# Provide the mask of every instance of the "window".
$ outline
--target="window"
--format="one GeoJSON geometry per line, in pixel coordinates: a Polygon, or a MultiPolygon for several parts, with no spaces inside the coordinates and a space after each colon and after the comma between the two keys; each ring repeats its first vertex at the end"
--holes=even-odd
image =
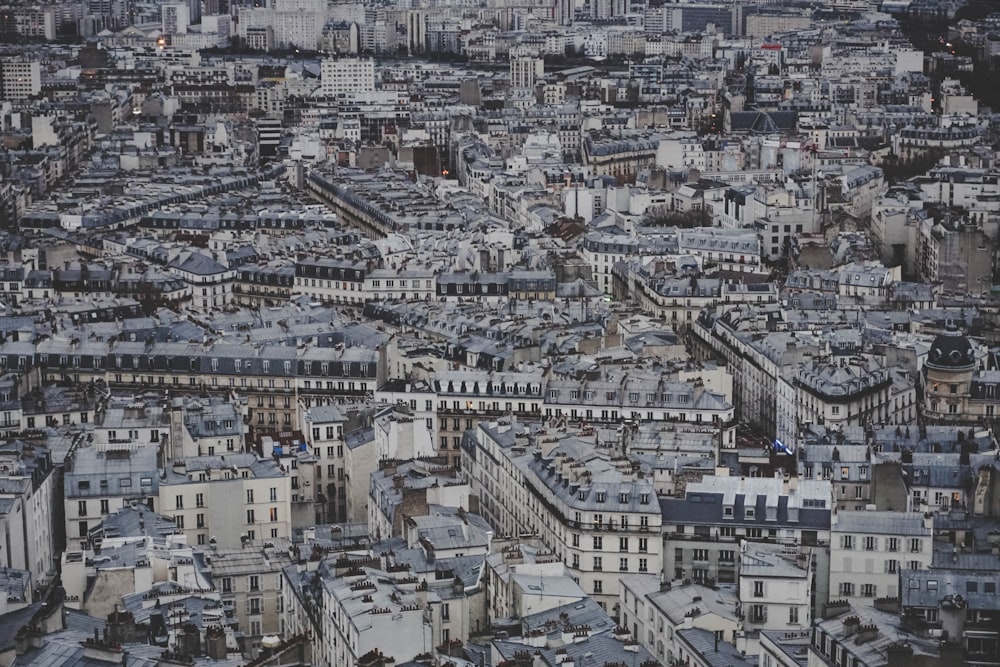
{"type": "Polygon", "coordinates": [[[233,588],[232,584],[233,582],[231,577],[224,577],[222,580],[222,593],[233,593],[233,588]]]}
{"type": "Polygon", "coordinates": [[[593,590],[594,594],[603,594],[603,583],[600,579],[596,579],[593,583],[593,590]]]}
{"type": "Polygon", "coordinates": [[[698,561],[708,561],[708,549],[697,548],[693,550],[693,560],[698,561]]]}
{"type": "Polygon", "coordinates": [[[198,493],[197,495],[196,493],[196,507],[204,507],[204,497],[202,493],[198,493]]]}
{"type": "Polygon", "coordinates": [[[638,550],[640,553],[644,553],[648,551],[648,538],[638,538],[638,550]]]}
{"type": "Polygon", "coordinates": [[[750,606],[750,622],[754,624],[762,624],[767,622],[767,605],[755,604],[750,606]]]}
{"type": "Polygon", "coordinates": [[[448,603],[443,603],[441,607],[441,616],[442,620],[450,620],[450,608],[448,603]]]}
{"type": "Polygon", "coordinates": [[[619,572],[628,572],[628,558],[619,558],[619,572]]]}
{"type": "Polygon", "coordinates": [[[184,529],[184,516],[182,515],[176,515],[175,518],[175,524],[178,529],[184,529]]]}
{"type": "Polygon", "coordinates": [[[78,516],[84,517],[88,515],[87,506],[87,501],[78,501],[78,516]]]}
{"type": "Polygon", "coordinates": [[[101,515],[105,515],[109,513],[109,499],[103,499],[100,501],[101,515]]]}
{"type": "Polygon", "coordinates": [[[579,569],[580,565],[579,554],[578,554],[573,553],[572,556],[571,560],[572,564],[571,567],[575,569],[579,569]]]}
{"type": "Polygon", "coordinates": [[[918,538],[911,538],[910,543],[910,553],[920,553],[922,550],[922,541],[918,538]]]}
{"type": "Polygon", "coordinates": [[[765,593],[764,581],[753,581],[753,597],[758,598],[764,597],[765,593]]]}
{"type": "Polygon", "coordinates": [[[278,521],[278,511],[276,507],[269,508],[269,519],[272,523],[278,521]]]}
{"type": "Polygon", "coordinates": [[[200,513],[196,515],[196,528],[205,528],[205,515],[200,513]]]}
{"type": "Polygon", "coordinates": [[[996,594],[996,582],[986,581],[984,584],[984,588],[983,592],[986,594],[996,594]]]}
{"type": "Polygon", "coordinates": [[[866,536],[864,539],[864,549],[867,551],[872,551],[876,550],[877,546],[877,538],[873,536],[866,536]]]}
{"type": "Polygon", "coordinates": [[[719,561],[723,563],[735,563],[735,550],[723,550],[719,552],[719,561]]]}
{"type": "Polygon", "coordinates": [[[254,490],[252,489],[247,489],[246,492],[247,503],[250,504],[254,503],[254,490]]]}
{"type": "Polygon", "coordinates": [[[648,559],[644,558],[639,558],[638,572],[648,572],[648,559]]]}
{"type": "Polygon", "coordinates": [[[259,591],[260,589],[260,580],[259,575],[252,575],[248,577],[248,590],[252,592],[259,591]]]}
{"type": "Polygon", "coordinates": [[[580,545],[580,538],[579,534],[578,534],[573,533],[571,537],[571,543],[572,547],[574,547],[578,548],[580,545]]]}
{"type": "Polygon", "coordinates": [[[179,495],[175,496],[175,509],[183,509],[184,506],[183,501],[183,497],[182,495],[179,495]]]}
{"type": "Polygon", "coordinates": [[[247,609],[249,614],[260,614],[262,611],[261,598],[255,597],[251,598],[248,598],[248,605],[247,609]]]}
{"type": "Polygon", "coordinates": [[[593,571],[602,571],[603,569],[602,557],[598,556],[593,558],[593,571]]]}
{"type": "Polygon", "coordinates": [[[897,574],[899,567],[899,561],[895,560],[885,560],[885,573],[892,574],[897,574]]]}
{"type": "Polygon", "coordinates": [[[876,585],[874,584],[866,583],[861,586],[861,595],[864,597],[874,598],[876,595],[876,585]]]}
{"type": "Polygon", "coordinates": [[[629,552],[629,537],[619,537],[619,551],[624,552],[629,552]]]}
{"type": "Polygon", "coordinates": [[[790,625],[795,625],[799,624],[799,607],[793,606],[789,608],[789,621],[788,621],[790,625]]]}
{"type": "Polygon", "coordinates": [[[277,491],[276,487],[271,487],[269,490],[269,499],[272,503],[277,501],[277,491]]]}
{"type": "Polygon", "coordinates": [[[251,509],[246,510],[247,524],[251,524],[255,523],[255,510],[251,509]]]}
{"type": "Polygon", "coordinates": [[[891,552],[897,552],[899,549],[899,539],[894,537],[889,537],[891,538],[887,538],[887,550],[891,552]]]}
{"type": "Polygon", "coordinates": [[[845,550],[854,550],[854,535],[841,535],[841,548],[845,550]]]}
{"type": "Polygon", "coordinates": [[[839,594],[842,596],[854,596],[854,583],[850,582],[841,582],[839,590],[839,594]]]}
{"type": "Polygon", "coordinates": [[[593,550],[603,550],[603,538],[600,536],[593,536],[593,550]]]}
{"type": "Polygon", "coordinates": [[[79,536],[81,538],[88,538],[88,522],[84,521],[80,521],[78,524],[79,536]]]}

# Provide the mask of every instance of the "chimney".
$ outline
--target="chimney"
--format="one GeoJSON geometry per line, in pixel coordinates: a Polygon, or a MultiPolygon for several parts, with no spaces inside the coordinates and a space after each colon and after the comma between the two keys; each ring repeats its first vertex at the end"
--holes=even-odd
{"type": "Polygon", "coordinates": [[[218,626],[207,628],[205,636],[205,651],[206,655],[214,660],[226,661],[227,655],[226,637],[224,630],[218,626]]]}
{"type": "MultiPolygon", "coordinates": [[[[905,641],[900,641],[889,645],[886,650],[887,656],[887,663],[886,667],[910,667],[913,659],[913,650],[910,644],[905,641]]],[[[961,664],[961,659],[960,661],[953,664],[961,664]]]]}
{"type": "Polygon", "coordinates": [[[854,636],[857,632],[860,626],[860,621],[859,617],[855,615],[851,615],[843,620],[844,639],[854,636]]]}

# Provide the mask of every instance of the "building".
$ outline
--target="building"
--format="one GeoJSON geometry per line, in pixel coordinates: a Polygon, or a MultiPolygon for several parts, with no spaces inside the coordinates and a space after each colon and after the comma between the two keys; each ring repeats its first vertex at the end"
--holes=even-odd
{"type": "Polygon", "coordinates": [[[635,475],[629,461],[594,448],[593,432],[550,433],[536,427],[531,428],[506,421],[483,423],[463,442],[463,471],[479,501],[481,513],[501,535],[539,534],[541,543],[566,563],[574,580],[602,606],[613,607],[619,595],[619,581],[623,573],[654,573],[661,570],[662,541],[659,537],[660,515],[652,479],[635,475]]]}
{"type": "Polygon", "coordinates": [[[739,600],[733,592],[725,589],[715,589],[696,583],[662,583],[657,575],[630,575],[622,578],[620,589],[620,626],[629,631],[631,638],[638,642],[657,658],[661,664],[674,665],[680,654],[678,633],[687,628],[695,628],[711,632],[722,642],[734,645],[741,625],[738,613],[739,600]]]}
{"type": "Polygon", "coordinates": [[[191,10],[189,4],[185,3],[166,3],[161,6],[162,23],[161,28],[162,32],[167,35],[182,35],[188,33],[188,27],[191,22],[191,10]]]}
{"type": "Polygon", "coordinates": [[[901,573],[929,568],[933,557],[933,515],[898,511],[837,511],[834,516],[831,532],[830,553],[830,599],[845,600],[851,604],[863,605],[872,604],[876,598],[899,597],[899,582],[901,573]]]}
{"type": "Polygon", "coordinates": [[[536,56],[512,56],[510,60],[510,87],[513,89],[529,89],[533,90],[536,82],[540,80],[544,75],[544,60],[536,56]]]}
{"type": "Polygon", "coordinates": [[[284,605],[282,568],[289,562],[289,552],[284,541],[273,542],[258,542],[233,549],[213,548],[203,553],[211,562],[212,581],[221,598],[223,608],[238,620],[240,630],[247,636],[247,651],[259,651],[261,639],[266,635],[284,634],[282,618],[284,605]]]}
{"type": "MultiPolygon", "coordinates": [[[[770,541],[804,550],[809,547],[822,547],[830,543],[831,497],[830,483],[825,480],[733,477],[716,475],[687,485],[684,497],[660,499],[664,534],[672,545],[665,549],[663,576],[669,580],[687,580],[705,583],[737,583],[739,551],[743,542],[770,541]]],[[[813,551],[816,573],[814,614],[827,598],[826,573],[829,569],[823,548],[813,551]]]]}
{"type": "Polygon", "coordinates": [[[11,101],[24,100],[40,93],[41,89],[41,76],[40,61],[22,56],[5,56],[0,62],[0,99],[11,101]]]}
{"type": "Polygon", "coordinates": [[[964,665],[1000,665],[1000,632],[996,620],[1000,605],[997,599],[997,580],[995,572],[990,570],[974,571],[936,568],[932,570],[908,571],[900,574],[900,612],[905,628],[914,633],[931,638],[946,638],[964,648],[964,665]]]}
{"type": "Polygon", "coordinates": [[[789,549],[775,544],[742,542],[740,550],[739,577],[738,587],[740,612],[744,620],[741,628],[749,633],[764,630],[779,630],[802,632],[812,626],[812,609],[813,555],[811,549],[789,549]]]}
{"type": "Polygon", "coordinates": [[[190,544],[203,545],[213,544],[227,548],[237,548],[248,542],[291,537],[291,475],[272,458],[260,458],[254,453],[229,453],[216,455],[174,459],[159,480],[157,505],[174,517],[178,529],[184,531],[190,544]]]}
{"type": "Polygon", "coordinates": [[[160,477],[157,465],[157,447],[140,445],[129,448],[111,448],[100,450],[92,447],[78,448],[68,456],[64,465],[63,482],[64,510],[67,549],[81,551],[87,550],[91,530],[99,524],[103,517],[133,504],[146,506],[150,511],[158,511],[160,504],[159,494],[160,477]]]}
{"type": "Polygon", "coordinates": [[[325,58],[321,63],[320,90],[321,94],[326,97],[335,97],[350,96],[362,93],[375,91],[375,68],[373,59],[358,57],[325,58]]]}

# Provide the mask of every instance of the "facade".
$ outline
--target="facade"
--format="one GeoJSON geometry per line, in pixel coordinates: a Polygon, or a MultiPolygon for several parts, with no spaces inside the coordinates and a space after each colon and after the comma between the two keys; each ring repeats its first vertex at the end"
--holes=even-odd
{"type": "Polygon", "coordinates": [[[348,57],[330,58],[321,61],[321,93],[327,97],[335,97],[375,91],[375,72],[374,61],[370,58],[348,57]]]}
{"type": "Polygon", "coordinates": [[[236,548],[247,542],[291,537],[291,475],[272,458],[258,458],[256,454],[234,453],[198,457],[173,459],[159,484],[157,505],[174,517],[178,529],[183,531],[191,545],[216,544],[221,547],[236,548]]]}
{"type": "Polygon", "coordinates": [[[743,618],[743,630],[751,632],[766,630],[781,630],[793,632],[801,632],[811,627],[812,613],[813,554],[811,549],[789,550],[777,545],[743,542],[740,549],[739,580],[739,608],[743,618]]]}
{"type": "Polygon", "coordinates": [[[543,544],[567,564],[570,574],[581,588],[603,606],[613,607],[619,594],[619,581],[624,572],[657,573],[662,563],[662,542],[659,536],[660,517],[652,480],[635,476],[630,466],[616,465],[609,453],[589,459],[581,458],[586,445],[573,435],[534,433],[518,425],[501,421],[480,425],[474,437],[466,437],[463,453],[463,473],[469,480],[471,493],[478,495],[481,513],[501,535],[539,534],[543,544]]]}
{"type": "MultiPolygon", "coordinates": [[[[828,546],[831,538],[831,486],[824,480],[765,478],[738,478],[718,475],[687,484],[684,497],[660,498],[663,515],[663,533],[669,540],[664,555],[663,576],[669,580],[687,580],[705,583],[737,583],[739,553],[743,542],[769,542],[804,551],[808,548],[828,546]]],[[[814,587],[813,613],[828,599],[826,573],[830,567],[825,561],[825,548],[812,550],[817,575],[814,587]]]]}
{"type": "Polygon", "coordinates": [[[857,605],[872,604],[876,598],[900,596],[899,581],[901,574],[914,570],[925,570],[930,566],[933,555],[933,515],[908,512],[868,511],[838,511],[831,529],[830,556],[830,597],[857,605]]]}
{"type": "Polygon", "coordinates": [[[104,516],[132,504],[143,505],[154,511],[158,511],[160,478],[157,467],[156,447],[140,446],[132,449],[114,449],[100,450],[93,448],[77,449],[64,465],[63,482],[64,512],[67,549],[86,550],[92,527],[96,527],[104,516]]]}

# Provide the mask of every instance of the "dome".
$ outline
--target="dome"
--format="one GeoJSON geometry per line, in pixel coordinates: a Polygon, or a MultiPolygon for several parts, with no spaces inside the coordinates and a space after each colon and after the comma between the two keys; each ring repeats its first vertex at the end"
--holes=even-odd
{"type": "Polygon", "coordinates": [[[933,368],[944,370],[968,370],[975,367],[975,353],[969,340],[956,328],[950,327],[935,338],[928,353],[927,365],[933,368]]]}

